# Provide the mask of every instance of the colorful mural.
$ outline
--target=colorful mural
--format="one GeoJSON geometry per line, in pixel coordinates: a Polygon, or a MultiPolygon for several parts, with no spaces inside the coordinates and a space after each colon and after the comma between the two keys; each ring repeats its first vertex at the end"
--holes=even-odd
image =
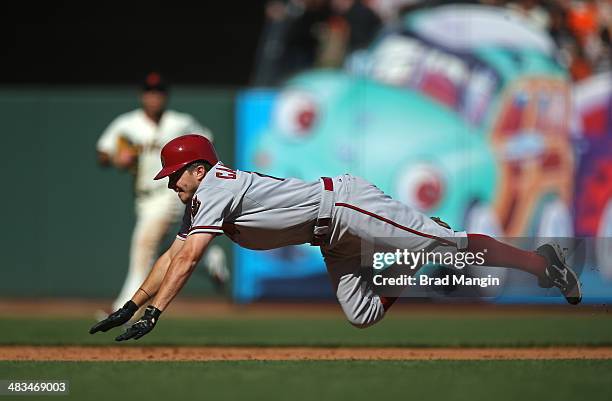
{"type": "Polygon", "coordinates": [[[576,176],[575,207],[575,228],[577,236],[592,237],[597,237],[597,264],[603,277],[612,280],[612,203],[612,73],[604,73],[577,83],[573,91],[575,148],[578,154],[578,168],[576,176]]]}
{"type": "MultiPolygon", "coordinates": [[[[237,114],[238,142],[248,144],[238,149],[238,168],[280,176],[291,176],[308,180],[348,172],[366,178],[394,197],[430,215],[440,216],[455,228],[507,237],[571,237],[574,232],[573,207],[577,158],[570,135],[571,91],[566,71],[556,61],[551,40],[543,33],[534,31],[517,16],[508,17],[489,7],[475,6],[445,6],[410,14],[398,28],[385,30],[369,50],[355,55],[343,71],[318,70],[302,73],[287,82],[279,91],[247,91],[239,97],[237,114]],[[474,15],[499,28],[484,41],[478,41],[476,33],[462,36],[442,34],[430,27],[442,23],[458,32],[470,31],[474,15]]],[[[304,246],[268,252],[237,251],[235,298],[244,301],[265,297],[332,297],[318,248],[304,246]]],[[[546,295],[536,291],[526,295],[546,295]]],[[[579,166],[587,166],[581,157],[579,166]]]]}

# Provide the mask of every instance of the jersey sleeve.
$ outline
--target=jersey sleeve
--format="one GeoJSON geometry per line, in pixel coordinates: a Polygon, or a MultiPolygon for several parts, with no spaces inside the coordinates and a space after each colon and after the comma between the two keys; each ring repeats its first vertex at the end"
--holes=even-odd
{"type": "Polygon", "coordinates": [[[222,226],[225,219],[229,214],[232,203],[234,199],[234,194],[228,189],[217,187],[204,187],[202,191],[198,191],[194,196],[191,203],[191,214],[193,217],[192,224],[188,234],[189,235],[201,233],[223,234],[222,226]]]}
{"type": "Polygon", "coordinates": [[[191,227],[191,204],[187,204],[189,205],[186,205],[181,224],[180,228],[176,236],[176,239],[182,240],[186,239],[189,233],[189,231],[191,227]]]}
{"type": "Polygon", "coordinates": [[[109,125],[102,134],[98,140],[96,147],[98,151],[113,155],[117,149],[117,145],[119,136],[121,136],[124,130],[125,120],[125,116],[120,116],[113,120],[109,125]]]}

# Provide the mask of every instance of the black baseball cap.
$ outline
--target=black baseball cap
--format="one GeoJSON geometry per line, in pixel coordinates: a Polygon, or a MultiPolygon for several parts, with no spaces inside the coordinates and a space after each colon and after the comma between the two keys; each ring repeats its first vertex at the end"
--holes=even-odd
{"type": "Polygon", "coordinates": [[[143,88],[142,86],[143,91],[157,91],[167,93],[168,91],[168,86],[166,81],[159,72],[151,72],[146,75],[143,84],[143,88]]]}

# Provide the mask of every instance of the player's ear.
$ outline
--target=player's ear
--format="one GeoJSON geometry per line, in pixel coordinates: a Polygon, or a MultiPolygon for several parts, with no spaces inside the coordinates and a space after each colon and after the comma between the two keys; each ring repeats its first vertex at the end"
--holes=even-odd
{"type": "Polygon", "coordinates": [[[207,172],[205,166],[201,165],[199,166],[198,167],[196,171],[197,175],[198,180],[199,179],[203,179],[207,172]]]}

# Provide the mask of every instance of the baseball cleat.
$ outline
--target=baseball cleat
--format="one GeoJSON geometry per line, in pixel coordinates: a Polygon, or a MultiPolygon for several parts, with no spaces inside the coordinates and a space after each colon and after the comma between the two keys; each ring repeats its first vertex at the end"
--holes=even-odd
{"type": "Polygon", "coordinates": [[[547,288],[558,287],[568,303],[575,305],[580,304],[582,297],[581,285],[577,275],[566,263],[564,254],[559,245],[554,243],[548,243],[537,248],[536,253],[545,258],[548,262],[548,266],[545,271],[545,276],[538,278],[538,285],[543,288],[547,288]]]}

